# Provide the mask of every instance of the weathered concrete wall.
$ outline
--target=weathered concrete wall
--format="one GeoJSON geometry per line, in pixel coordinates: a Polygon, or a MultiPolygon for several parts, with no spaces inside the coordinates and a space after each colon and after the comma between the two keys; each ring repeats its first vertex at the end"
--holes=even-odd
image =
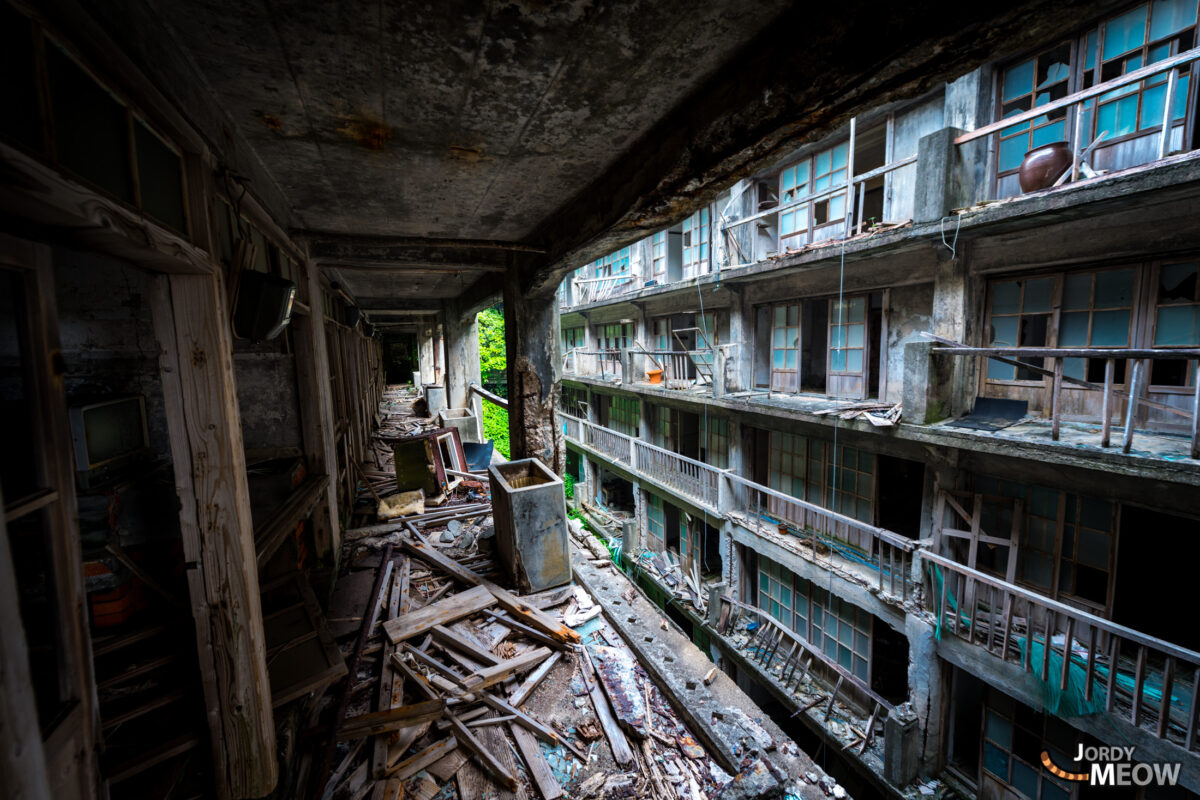
{"type": "Polygon", "coordinates": [[[887,365],[887,387],[881,387],[882,399],[888,402],[901,402],[904,382],[906,378],[905,344],[912,341],[925,341],[919,334],[930,329],[934,288],[932,284],[921,284],[914,286],[902,286],[891,289],[889,293],[889,304],[886,310],[888,326],[885,356],[887,365]]]}
{"type": "Polygon", "coordinates": [[[255,344],[240,340],[234,340],[234,367],[244,444],[247,451],[285,447],[303,447],[295,371],[294,355],[281,353],[279,341],[255,344]]]}
{"type": "MultiPolygon", "coordinates": [[[[917,155],[919,138],[942,127],[944,99],[940,93],[916,105],[896,114],[894,119],[892,155],[891,160],[896,161],[917,155]]],[[[885,180],[884,222],[900,222],[913,218],[918,164],[911,164],[891,172],[885,180]]]]}

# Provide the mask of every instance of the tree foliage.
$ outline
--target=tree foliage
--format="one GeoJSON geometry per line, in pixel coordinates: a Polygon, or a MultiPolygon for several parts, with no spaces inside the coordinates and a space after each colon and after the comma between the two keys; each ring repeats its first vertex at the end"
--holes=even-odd
{"type": "MultiPolygon", "coordinates": [[[[483,311],[477,317],[478,324],[481,378],[486,383],[496,385],[506,373],[506,356],[503,308],[497,306],[483,311]]],[[[510,454],[508,411],[485,400],[482,404],[482,422],[484,438],[493,440],[495,449],[507,459],[510,454]]]]}

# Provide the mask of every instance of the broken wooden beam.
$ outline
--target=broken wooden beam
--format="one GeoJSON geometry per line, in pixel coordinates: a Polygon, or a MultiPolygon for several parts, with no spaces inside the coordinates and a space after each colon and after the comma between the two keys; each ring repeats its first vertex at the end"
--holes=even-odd
{"type": "Polygon", "coordinates": [[[342,724],[336,735],[336,739],[343,740],[365,737],[435,721],[443,716],[447,707],[459,702],[454,698],[425,701],[382,711],[372,712],[347,719],[342,724]]]}
{"type": "Polygon", "coordinates": [[[495,605],[498,599],[485,587],[477,587],[447,598],[398,618],[385,623],[384,628],[389,640],[394,644],[430,631],[433,627],[450,623],[495,605]]]}
{"type": "Polygon", "coordinates": [[[450,724],[455,736],[461,744],[472,751],[478,758],[481,764],[491,777],[510,791],[516,791],[517,783],[515,776],[501,764],[495,755],[477,739],[470,729],[456,716],[451,713],[446,713],[446,718],[450,724]]]}
{"type": "Polygon", "coordinates": [[[457,748],[457,740],[453,735],[449,737],[431,745],[417,753],[387,769],[386,775],[396,780],[403,781],[444,757],[457,748]]]}

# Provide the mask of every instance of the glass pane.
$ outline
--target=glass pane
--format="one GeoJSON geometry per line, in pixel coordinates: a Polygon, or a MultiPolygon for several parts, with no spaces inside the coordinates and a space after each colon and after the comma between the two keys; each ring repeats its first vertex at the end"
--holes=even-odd
{"type": "Polygon", "coordinates": [[[1092,273],[1077,273],[1066,276],[1064,281],[1063,302],[1063,308],[1069,310],[1088,309],[1091,305],[1092,273]]]}
{"type": "Polygon", "coordinates": [[[863,351],[859,349],[846,351],[846,371],[856,373],[861,372],[863,368],[863,351]]]}
{"type": "Polygon", "coordinates": [[[1146,5],[1142,5],[1106,22],[1102,59],[1106,61],[1140,46],[1144,43],[1146,16],[1146,5]]]}
{"type": "Polygon", "coordinates": [[[787,326],[794,326],[798,325],[799,319],[799,306],[793,305],[787,307],[787,326]]]}
{"type": "Polygon", "coordinates": [[[1110,138],[1125,135],[1136,131],[1137,95],[1133,94],[1119,100],[1103,104],[1099,108],[1097,118],[1097,127],[1102,131],[1107,131],[1110,138]]]}
{"type": "Polygon", "coordinates": [[[1081,380],[1086,379],[1087,367],[1087,359],[1081,358],[1068,358],[1064,360],[1063,375],[1081,380]]]}
{"type": "Polygon", "coordinates": [[[1154,341],[1154,345],[1200,345],[1200,306],[1173,306],[1163,307],[1158,310],[1154,341]]]}
{"type": "Polygon", "coordinates": [[[1038,128],[1033,131],[1030,144],[1030,150],[1054,142],[1065,141],[1065,120],[1038,128]]]}
{"type": "Polygon", "coordinates": [[[795,182],[795,173],[794,168],[787,168],[782,174],[781,191],[786,192],[794,188],[795,182]]]}
{"type": "Polygon", "coordinates": [[[1130,310],[1114,310],[1112,311],[1099,311],[1094,313],[1091,345],[1099,347],[1123,347],[1129,345],[1130,310]]]}
{"type": "Polygon", "coordinates": [[[774,322],[776,327],[781,327],[785,324],[786,314],[786,308],[782,306],[777,306],[774,310],[774,322]]]}
{"type": "Polygon", "coordinates": [[[984,768],[989,772],[1007,782],[1008,764],[1008,757],[1007,753],[989,742],[985,742],[984,747],[984,768]]]}
{"type": "Polygon", "coordinates": [[[1030,59],[1008,68],[1004,74],[1004,92],[1003,101],[1006,102],[1022,95],[1029,94],[1033,89],[1035,63],[1034,59],[1030,59]]]}
{"type": "Polygon", "coordinates": [[[842,350],[833,350],[830,354],[830,370],[837,372],[841,372],[845,371],[846,363],[846,351],[842,350]]]}
{"type": "Polygon", "coordinates": [[[1012,763],[1012,785],[1019,792],[1032,800],[1036,800],[1038,789],[1038,773],[1032,768],[1021,761],[1014,759],[1012,763]]]}
{"type": "Polygon", "coordinates": [[[844,219],[846,214],[845,207],[845,194],[844,193],[833,196],[830,200],[829,215],[831,220],[844,219]]]}
{"type": "Polygon", "coordinates": [[[998,169],[1002,172],[1017,169],[1021,164],[1027,151],[1029,150],[1027,135],[1020,135],[1015,137],[1002,140],[1000,144],[998,162],[998,169]]]}
{"type": "Polygon", "coordinates": [[[836,146],[833,150],[832,161],[833,170],[841,169],[847,166],[848,146],[848,142],[836,146]]]}
{"type": "Polygon", "coordinates": [[[1125,269],[1101,272],[1096,275],[1095,307],[1100,308],[1126,307],[1131,305],[1133,289],[1133,271],[1125,269]]]}
{"type": "Polygon", "coordinates": [[[864,331],[865,326],[862,324],[847,325],[847,344],[851,347],[863,347],[864,331]]]}
{"type": "Polygon", "coordinates": [[[1054,287],[1054,278],[1045,278],[1044,279],[1030,280],[1026,282],[1022,311],[1026,313],[1035,312],[1050,312],[1051,298],[1054,287]]]}
{"type": "Polygon", "coordinates": [[[986,729],[985,734],[987,739],[1006,749],[1011,746],[1011,724],[1004,718],[989,710],[986,714],[986,729]]]}
{"type": "Polygon", "coordinates": [[[1150,40],[1155,41],[1182,30],[1194,24],[1196,20],[1197,6],[1196,0],[1155,0],[1151,7],[1150,24],[1150,40]]]}
{"type": "Polygon", "coordinates": [[[850,300],[849,322],[862,322],[865,317],[866,297],[858,297],[850,300]]]}
{"type": "Polygon", "coordinates": [[[1143,129],[1154,127],[1161,127],[1165,106],[1166,84],[1161,84],[1143,91],[1143,100],[1137,127],[1143,129]]]}
{"type": "Polygon", "coordinates": [[[1178,263],[1163,266],[1160,271],[1158,298],[1158,303],[1188,303],[1200,301],[1200,294],[1197,290],[1197,263],[1178,263]]]}
{"type": "Polygon", "coordinates": [[[1060,328],[1058,342],[1059,346],[1087,346],[1088,340],[1089,312],[1076,312],[1062,313],[1060,321],[1060,328]]]}
{"type": "Polygon", "coordinates": [[[994,314],[1008,314],[1020,312],[1020,285],[1015,282],[993,283],[993,295],[992,310],[994,314]]]}
{"type": "Polygon", "coordinates": [[[993,346],[1002,346],[1013,347],[1017,346],[1019,317],[999,317],[992,320],[992,338],[988,345],[993,346]]]}

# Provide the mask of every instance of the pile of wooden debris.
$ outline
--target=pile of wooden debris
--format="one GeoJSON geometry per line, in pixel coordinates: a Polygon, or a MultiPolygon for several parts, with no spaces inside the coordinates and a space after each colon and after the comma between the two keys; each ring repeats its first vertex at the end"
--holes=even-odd
{"type": "Polygon", "coordinates": [[[841,419],[851,420],[861,418],[878,427],[892,427],[900,421],[902,414],[902,407],[900,403],[883,403],[868,401],[864,402],[839,403],[833,408],[815,411],[814,415],[822,416],[829,415],[836,415],[841,419]]]}

